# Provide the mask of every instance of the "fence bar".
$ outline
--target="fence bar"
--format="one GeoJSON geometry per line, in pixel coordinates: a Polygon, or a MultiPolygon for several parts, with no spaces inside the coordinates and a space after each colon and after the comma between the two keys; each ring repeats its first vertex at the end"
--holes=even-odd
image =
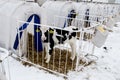
{"type": "Polygon", "coordinates": [[[42,66],[44,66],[44,55],[45,53],[43,48],[42,57],[42,66]]]}
{"type": "Polygon", "coordinates": [[[65,69],[64,74],[68,73],[67,72],[67,65],[68,61],[67,63],[68,59],[68,48],[67,50],[66,58],[65,65],[65,69]]]}
{"type": "Polygon", "coordinates": [[[89,3],[100,4],[113,5],[120,5],[120,3],[110,3],[102,2],[90,1],[80,1],[78,2],[89,3]]]}
{"type": "Polygon", "coordinates": [[[55,67],[55,48],[53,51],[53,71],[55,67]]]}
{"type": "MultiPolygon", "coordinates": [[[[35,63],[34,60],[35,60],[34,57],[34,39],[32,35],[32,62],[35,63]]],[[[29,53],[28,52],[28,54],[29,54],[29,53]]]]}

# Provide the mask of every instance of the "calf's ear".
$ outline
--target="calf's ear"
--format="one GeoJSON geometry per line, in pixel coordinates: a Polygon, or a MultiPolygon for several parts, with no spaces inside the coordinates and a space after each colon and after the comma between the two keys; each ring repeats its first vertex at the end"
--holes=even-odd
{"type": "Polygon", "coordinates": [[[49,31],[50,34],[53,34],[54,33],[54,29],[50,28],[49,31]]]}

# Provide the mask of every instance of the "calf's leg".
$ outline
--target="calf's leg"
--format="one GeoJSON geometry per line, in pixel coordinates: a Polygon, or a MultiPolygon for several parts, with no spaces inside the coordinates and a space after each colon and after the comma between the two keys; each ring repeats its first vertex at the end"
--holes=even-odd
{"type": "Polygon", "coordinates": [[[49,62],[51,58],[52,53],[53,51],[54,43],[52,43],[54,42],[50,43],[48,47],[49,47],[46,51],[47,56],[46,54],[47,59],[46,57],[46,63],[50,63],[49,62]]]}
{"type": "Polygon", "coordinates": [[[76,52],[76,42],[75,44],[76,40],[77,39],[74,39],[70,41],[71,51],[72,49],[71,54],[70,60],[71,58],[72,62],[75,58],[76,52]]]}
{"type": "Polygon", "coordinates": [[[47,61],[49,54],[49,49],[50,51],[49,43],[44,43],[45,51],[46,53],[45,58],[47,61]]]}

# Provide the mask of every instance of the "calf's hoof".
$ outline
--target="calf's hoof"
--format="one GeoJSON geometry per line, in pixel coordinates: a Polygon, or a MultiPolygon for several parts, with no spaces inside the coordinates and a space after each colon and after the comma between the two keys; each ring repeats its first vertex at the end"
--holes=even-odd
{"type": "Polygon", "coordinates": [[[47,57],[46,55],[44,59],[45,59],[46,61],[47,57]]]}
{"type": "Polygon", "coordinates": [[[74,61],[75,57],[70,57],[71,60],[74,61]]]}

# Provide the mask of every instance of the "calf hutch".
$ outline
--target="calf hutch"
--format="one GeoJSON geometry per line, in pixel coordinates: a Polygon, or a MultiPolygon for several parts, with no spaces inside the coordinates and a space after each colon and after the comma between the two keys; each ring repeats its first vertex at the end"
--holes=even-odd
{"type": "MultiPolygon", "coordinates": [[[[41,11],[43,10],[39,7],[37,3],[31,3],[23,1],[12,1],[14,2],[9,1],[5,2],[7,1],[0,1],[1,4],[0,5],[1,5],[0,10],[0,26],[3,26],[0,29],[0,34],[4,34],[5,35],[1,35],[0,38],[0,45],[5,48],[8,49],[13,49],[13,46],[15,42],[15,38],[17,33],[17,28],[21,29],[20,28],[20,26],[24,25],[23,24],[19,24],[18,26],[18,22],[19,20],[31,22],[35,22],[39,24],[44,20],[41,20],[41,14],[42,16],[41,11]],[[34,19],[33,21],[34,17],[37,21],[38,19],[41,21],[37,22],[34,19]],[[37,15],[37,20],[36,18],[37,15]]],[[[29,30],[31,30],[31,27],[29,27],[29,30]]],[[[25,23],[24,27],[26,25],[25,23]]]]}

